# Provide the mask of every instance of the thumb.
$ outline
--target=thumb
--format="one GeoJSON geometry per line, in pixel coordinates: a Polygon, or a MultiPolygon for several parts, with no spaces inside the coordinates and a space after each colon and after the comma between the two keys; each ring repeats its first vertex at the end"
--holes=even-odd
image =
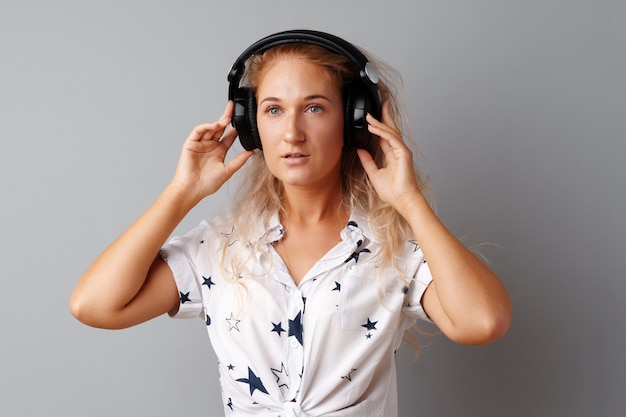
{"type": "Polygon", "coordinates": [[[255,152],[253,151],[243,151],[238,154],[232,159],[227,163],[225,164],[228,170],[230,177],[243,166],[247,161],[255,152]]]}
{"type": "Polygon", "coordinates": [[[371,177],[371,175],[377,172],[379,168],[371,155],[367,150],[363,149],[357,149],[357,153],[363,167],[367,174],[371,177]]]}

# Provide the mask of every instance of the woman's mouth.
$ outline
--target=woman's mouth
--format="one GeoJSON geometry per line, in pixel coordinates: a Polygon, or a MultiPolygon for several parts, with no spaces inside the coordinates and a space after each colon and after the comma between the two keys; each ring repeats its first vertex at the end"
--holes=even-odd
{"type": "Polygon", "coordinates": [[[287,163],[292,164],[296,164],[305,162],[308,159],[309,155],[307,154],[296,152],[290,152],[283,155],[282,156],[283,160],[287,163]]]}

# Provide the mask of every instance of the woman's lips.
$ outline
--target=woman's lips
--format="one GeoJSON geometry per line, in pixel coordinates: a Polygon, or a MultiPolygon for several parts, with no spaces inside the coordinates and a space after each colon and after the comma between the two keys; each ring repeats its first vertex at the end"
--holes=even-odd
{"type": "Polygon", "coordinates": [[[309,156],[309,155],[302,153],[295,152],[291,152],[283,155],[282,157],[285,162],[291,164],[296,164],[301,163],[307,160],[309,156]]]}

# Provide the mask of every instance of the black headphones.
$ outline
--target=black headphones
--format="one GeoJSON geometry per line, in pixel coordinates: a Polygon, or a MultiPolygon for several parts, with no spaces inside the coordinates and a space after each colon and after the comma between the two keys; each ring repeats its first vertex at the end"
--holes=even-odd
{"type": "Polygon", "coordinates": [[[268,36],[258,41],[246,49],[237,59],[228,74],[229,88],[227,97],[235,103],[232,124],[237,130],[241,143],[245,150],[262,149],[256,118],[257,108],[255,92],[251,88],[239,86],[240,82],[245,72],[245,63],[252,55],[263,52],[278,45],[292,43],[308,43],[323,47],[334,53],[344,56],[356,64],[359,69],[359,77],[352,82],[344,93],[344,134],[345,146],[352,146],[360,148],[367,148],[371,138],[365,117],[368,112],[379,120],[381,112],[381,101],[378,86],[378,76],[373,66],[363,54],[352,44],[336,36],[323,32],[308,30],[293,30],[276,33],[268,36]]]}

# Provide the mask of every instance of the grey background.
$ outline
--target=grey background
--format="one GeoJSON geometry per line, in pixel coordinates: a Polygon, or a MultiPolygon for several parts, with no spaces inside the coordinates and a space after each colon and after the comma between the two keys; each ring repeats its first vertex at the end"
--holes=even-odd
{"type": "MultiPolygon", "coordinates": [[[[222,415],[216,367],[202,321],[177,321],[164,317],[128,330],[112,332],[87,328],[71,318],[66,303],[73,285],[94,257],[149,205],[172,176],[182,141],[195,124],[216,119],[226,102],[226,72],[239,53],[256,39],[278,30],[304,27],[330,31],[361,45],[403,72],[413,129],[424,154],[441,217],[468,244],[490,242],[482,248],[511,292],[514,304],[513,326],[505,338],[487,347],[457,347],[443,337],[427,338],[417,363],[406,348],[398,357],[401,416],[622,416],[626,408],[625,307],[626,177],[626,3],[621,1],[302,1],[1,1],[0,6],[0,137],[2,303],[0,307],[0,416],[121,416],[222,415]]],[[[229,195],[224,190],[195,209],[178,229],[183,231],[216,212],[229,195]]]]}

